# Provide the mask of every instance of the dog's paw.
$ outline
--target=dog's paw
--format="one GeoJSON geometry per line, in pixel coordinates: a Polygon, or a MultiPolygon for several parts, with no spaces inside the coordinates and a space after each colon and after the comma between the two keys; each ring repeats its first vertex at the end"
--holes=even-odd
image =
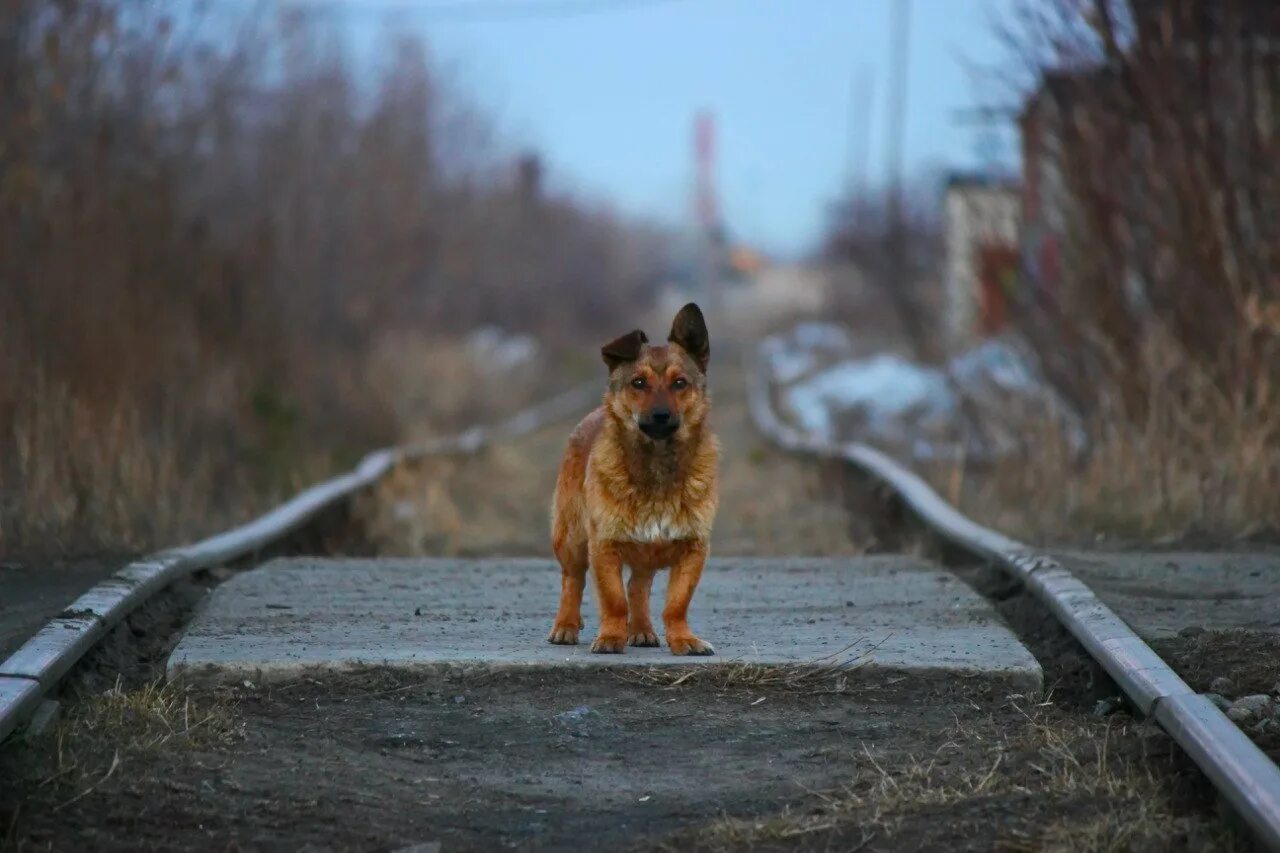
{"type": "Polygon", "coordinates": [[[596,637],[591,646],[590,652],[598,654],[622,654],[624,651],[627,640],[623,635],[602,634],[596,637]]]}
{"type": "Polygon", "coordinates": [[[553,627],[548,637],[548,641],[553,644],[564,645],[576,645],[578,642],[579,633],[581,626],[580,624],[576,626],[556,623],[553,627]]]}
{"type": "Polygon", "coordinates": [[[651,629],[645,629],[635,630],[630,633],[627,641],[628,645],[635,647],[657,647],[661,644],[656,633],[651,629]]]}
{"type": "Polygon", "coordinates": [[[707,656],[715,654],[714,648],[708,643],[692,635],[684,636],[668,637],[668,644],[673,655],[682,656],[707,656]]]}

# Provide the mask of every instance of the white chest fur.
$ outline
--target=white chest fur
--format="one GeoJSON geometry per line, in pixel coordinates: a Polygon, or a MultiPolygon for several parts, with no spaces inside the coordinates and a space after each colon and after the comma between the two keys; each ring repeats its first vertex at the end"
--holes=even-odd
{"type": "Polygon", "coordinates": [[[642,543],[658,543],[693,538],[694,532],[686,522],[673,516],[659,515],[642,519],[632,524],[626,532],[626,540],[642,543]]]}

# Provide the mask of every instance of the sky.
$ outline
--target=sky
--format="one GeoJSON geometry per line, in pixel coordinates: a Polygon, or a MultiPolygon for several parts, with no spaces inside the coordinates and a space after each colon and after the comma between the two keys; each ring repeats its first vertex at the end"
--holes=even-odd
{"type": "MultiPolygon", "coordinates": [[[[779,256],[798,256],[818,244],[830,204],[858,173],[859,151],[867,151],[865,173],[873,183],[884,180],[886,157],[886,97],[891,81],[891,4],[903,0],[341,0],[347,27],[357,45],[374,50],[390,29],[418,31],[469,98],[494,117],[508,147],[538,150],[554,185],[605,202],[620,211],[679,225],[692,221],[694,116],[702,109],[714,115],[717,139],[717,181],[721,211],[731,237],[779,256]],[[869,88],[872,92],[870,119],[855,93],[869,88]]],[[[1017,149],[1008,130],[994,134],[962,113],[994,100],[983,92],[983,69],[997,66],[1005,57],[993,26],[1013,0],[916,0],[912,3],[908,105],[903,162],[909,175],[1013,162],[1017,149]]]]}

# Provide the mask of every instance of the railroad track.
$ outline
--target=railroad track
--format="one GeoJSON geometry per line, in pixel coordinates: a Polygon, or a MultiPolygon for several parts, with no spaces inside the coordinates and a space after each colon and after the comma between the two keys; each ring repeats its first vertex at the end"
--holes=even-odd
{"type": "MultiPolygon", "coordinates": [[[[816,440],[785,424],[774,409],[769,389],[748,387],[748,406],[756,428],[781,449],[826,464],[847,466],[878,481],[932,533],[949,544],[1002,570],[1034,594],[1120,687],[1138,713],[1154,720],[1183,748],[1266,848],[1280,850],[1280,771],[1212,702],[1196,693],[1090,589],[1048,555],[973,522],[944,501],[922,479],[877,450],[857,443],[833,444],[816,440]]],[[[319,515],[379,481],[399,463],[436,454],[473,453],[497,440],[520,435],[580,411],[599,393],[593,384],[579,387],[496,425],[409,447],[380,450],[367,456],[354,470],[307,489],[278,508],[242,526],[194,544],[150,555],[129,565],[76,600],[0,666],[0,741],[20,726],[84,654],[125,617],[171,583],[198,571],[251,557],[295,533],[319,515]]]]}
{"type": "Polygon", "coordinates": [[[471,454],[496,441],[524,434],[580,411],[600,394],[595,383],[584,383],[495,425],[471,428],[461,433],[409,445],[371,452],[351,471],[305,489],[289,501],[243,525],[192,544],[152,554],[131,563],[79,597],[0,665],[0,742],[33,714],[44,696],[49,693],[90,648],[134,610],[169,585],[196,572],[250,557],[295,533],[322,512],[350,499],[354,494],[375,484],[401,463],[434,455],[471,454]]]}
{"type": "MultiPolygon", "coordinates": [[[[781,449],[830,463],[849,466],[883,484],[931,532],[953,546],[1002,570],[1032,593],[1079,642],[1093,660],[1103,668],[1141,715],[1153,719],[1182,747],[1267,849],[1280,850],[1280,770],[1215,704],[1194,690],[1088,587],[1050,555],[979,524],[950,505],[921,478],[879,450],[857,442],[833,443],[807,435],[783,422],[772,403],[772,389],[750,383],[747,402],[756,427],[781,449]]],[[[767,375],[763,348],[755,351],[754,375],[767,375]]]]}

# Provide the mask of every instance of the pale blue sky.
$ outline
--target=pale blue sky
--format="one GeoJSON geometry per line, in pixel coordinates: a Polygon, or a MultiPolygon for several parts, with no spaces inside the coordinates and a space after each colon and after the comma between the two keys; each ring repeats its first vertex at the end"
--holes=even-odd
{"type": "MultiPolygon", "coordinates": [[[[818,242],[827,207],[849,175],[851,91],[860,67],[871,71],[875,92],[869,159],[872,179],[884,174],[884,101],[889,80],[890,0],[676,0],[631,6],[617,2],[607,13],[475,21],[456,18],[459,0],[422,0],[416,3],[345,0],[361,10],[347,16],[353,37],[367,47],[388,31],[388,20],[378,9],[395,8],[394,27],[418,30],[472,98],[495,117],[510,146],[540,149],[552,181],[629,211],[675,223],[690,220],[692,175],[691,124],[698,109],[709,109],[718,122],[720,204],[732,235],[785,255],[803,252],[818,242]]],[[[997,63],[1003,55],[991,22],[1008,10],[1011,0],[914,0],[906,164],[912,170],[973,167],[989,156],[977,126],[958,120],[956,112],[984,102],[973,67],[997,63]]],[[[1010,135],[1003,135],[1003,159],[1015,157],[1010,135]]],[[[509,0],[513,3],[558,5],[562,0],[509,0]]]]}

